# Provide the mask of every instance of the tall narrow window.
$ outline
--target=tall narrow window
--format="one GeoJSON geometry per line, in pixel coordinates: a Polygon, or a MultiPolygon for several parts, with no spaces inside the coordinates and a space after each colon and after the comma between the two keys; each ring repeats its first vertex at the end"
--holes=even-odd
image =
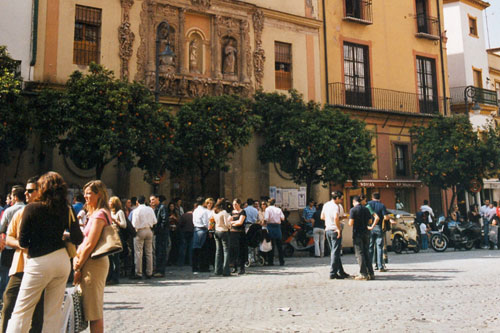
{"type": "Polygon", "coordinates": [[[397,144],[393,147],[395,147],[395,166],[396,176],[405,177],[409,175],[409,168],[408,149],[408,145],[397,144]]]}
{"type": "Polygon", "coordinates": [[[499,100],[500,102],[500,81],[495,81],[495,89],[497,93],[497,100],[499,100]]]}
{"type": "Polygon", "coordinates": [[[426,0],[416,0],[416,6],[417,24],[418,32],[421,33],[429,33],[428,20],[427,7],[426,0]]]}
{"type": "Polygon", "coordinates": [[[475,17],[469,16],[469,33],[471,36],[478,37],[477,23],[477,19],[475,17]]]}
{"type": "Polygon", "coordinates": [[[76,8],[75,21],[74,40],[73,63],[81,65],[87,65],[93,61],[97,63],[99,62],[100,51],[101,17],[101,9],[77,5],[76,8]]]}
{"type": "Polygon", "coordinates": [[[344,72],[345,96],[347,105],[371,106],[371,95],[369,71],[369,54],[367,46],[349,43],[345,42],[343,47],[344,55],[344,72]]]}
{"type": "Polygon", "coordinates": [[[288,90],[292,88],[292,65],[291,44],[279,42],[275,42],[275,88],[277,89],[288,90]]]}
{"type": "Polygon", "coordinates": [[[473,78],[474,86],[478,88],[482,88],[483,87],[482,80],[482,74],[481,70],[475,69],[473,69],[473,78]]]}
{"type": "Polygon", "coordinates": [[[361,6],[361,0],[346,0],[346,16],[348,17],[352,17],[360,19],[363,19],[362,15],[361,6]]]}
{"type": "Polygon", "coordinates": [[[439,113],[439,108],[437,92],[437,86],[436,71],[435,60],[433,59],[422,57],[417,57],[417,69],[418,87],[419,105],[421,113],[439,113]]]}

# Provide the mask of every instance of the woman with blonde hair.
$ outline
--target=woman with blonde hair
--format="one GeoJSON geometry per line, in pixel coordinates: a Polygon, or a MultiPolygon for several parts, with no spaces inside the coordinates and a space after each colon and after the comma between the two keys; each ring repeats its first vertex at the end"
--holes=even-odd
{"type": "MultiPolygon", "coordinates": [[[[114,196],[109,199],[109,206],[111,213],[112,223],[116,224],[121,230],[126,230],[127,224],[125,214],[122,208],[121,200],[116,196],[114,196]]],[[[107,281],[107,284],[110,285],[118,284],[120,275],[120,257],[123,253],[117,253],[109,256],[109,260],[110,264],[107,281]]],[[[124,247],[127,244],[123,244],[124,247]]]]}
{"type": "Polygon", "coordinates": [[[104,289],[109,267],[109,259],[105,256],[94,260],[90,256],[94,250],[101,236],[102,230],[106,225],[111,223],[111,218],[108,203],[108,196],[105,184],[99,180],[92,180],[84,186],[84,195],[88,209],[88,213],[89,219],[83,233],[85,237],[77,252],[77,256],[74,258],[73,267],[75,271],[74,278],[74,283],[81,285],[82,292],[84,316],[86,320],[90,322],[90,330],[92,333],[103,332],[104,328],[103,313],[103,307],[104,289]]]}
{"type": "Polygon", "coordinates": [[[231,223],[229,221],[230,214],[226,211],[228,204],[224,198],[220,198],[215,205],[214,209],[215,235],[216,251],[214,269],[215,276],[216,275],[230,276],[229,257],[229,231],[231,227],[231,223]]]}
{"type": "Polygon", "coordinates": [[[67,200],[67,186],[63,178],[57,172],[47,172],[38,181],[39,197],[36,202],[31,203],[24,208],[20,229],[19,240],[20,247],[28,249],[28,258],[24,268],[24,273],[16,303],[11,318],[8,323],[7,332],[23,333],[30,331],[32,315],[44,289],[44,313],[43,332],[57,332],[61,330],[62,316],[61,306],[63,301],[66,284],[71,268],[70,260],[63,240],[65,229],[70,228],[69,240],[76,245],[82,241],[82,234],[76,220],[70,221],[69,213],[71,208],[67,200]]]}

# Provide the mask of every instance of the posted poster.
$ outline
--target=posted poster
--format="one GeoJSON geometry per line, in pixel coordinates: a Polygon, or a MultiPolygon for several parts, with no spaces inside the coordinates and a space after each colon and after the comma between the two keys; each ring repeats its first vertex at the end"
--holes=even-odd
{"type": "Polygon", "coordinates": [[[298,209],[304,209],[306,206],[307,205],[306,198],[307,193],[306,192],[306,187],[300,187],[298,193],[298,209]]]}
{"type": "Polygon", "coordinates": [[[297,210],[299,209],[298,202],[298,189],[288,189],[288,209],[291,210],[297,210]]]}
{"type": "Polygon", "coordinates": [[[289,189],[282,189],[281,191],[282,197],[282,201],[281,208],[289,210],[289,189]]]}
{"type": "Polygon", "coordinates": [[[275,197],[276,202],[276,206],[281,206],[282,204],[282,189],[280,188],[276,188],[276,199],[275,197]]]}
{"type": "Polygon", "coordinates": [[[271,199],[275,199],[276,201],[277,195],[277,190],[276,186],[270,186],[269,189],[269,196],[271,199]]]}

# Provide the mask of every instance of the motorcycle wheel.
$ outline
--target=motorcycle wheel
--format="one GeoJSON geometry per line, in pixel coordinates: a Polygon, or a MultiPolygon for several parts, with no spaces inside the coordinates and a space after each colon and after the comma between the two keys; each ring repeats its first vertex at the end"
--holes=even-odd
{"type": "Polygon", "coordinates": [[[468,241],[464,246],[467,251],[471,250],[474,246],[474,241],[468,241]]]}
{"type": "Polygon", "coordinates": [[[420,250],[420,246],[418,243],[417,246],[415,246],[412,250],[415,252],[413,253],[418,253],[420,250]]]}
{"type": "Polygon", "coordinates": [[[439,252],[443,252],[447,249],[448,245],[448,242],[446,238],[441,235],[436,235],[438,234],[431,236],[431,240],[430,242],[432,247],[434,251],[439,252]]]}
{"type": "Polygon", "coordinates": [[[283,250],[285,258],[286,257],[292,257],[294,252],[294,248],[289,244],[286,244],[283,250]]]}
{"type": "Polygon", "coordinates": [[[402,253],[403,247],[403,242],[400,236],[396,236],[392,244],[392,248],[395,253],[400,254],[402,253]]]}

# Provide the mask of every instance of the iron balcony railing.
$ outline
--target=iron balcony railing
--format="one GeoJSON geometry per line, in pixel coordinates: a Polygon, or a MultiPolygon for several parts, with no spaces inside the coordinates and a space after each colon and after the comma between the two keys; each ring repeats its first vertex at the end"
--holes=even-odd
{"type": "Polygon", "coordinates": [[[452,105],[466,104],[472,104],[476,102],[480,104],[485,104],[489,105],[498,106],[499,104],[497,93],[496,91],[492,90],[485,89],[472,86],[462,86],[460,87],[454,87],[450,88],[450,92],[451,102],[452,105]]]}
{"type": "Polygon", "coordinates": [[[345,19],[362,23],[366,24],[370,24],[373,22],[372,15],[372,0],[345,0],[346,7],[345,19]]]}
{"type": "Polygon", "coordinates": [[[424,14],[416,14],[417,28],[417,36],[422,37],[434,39],[439,39],[439,21],[437,18],[428,16],[424,14]]]}
{"type": "Polygon", "coordinates": [[[341,106],[353,107],[357,109],[361,109],[412,113],[435,114],[444,113],[444,107],[449,105],[449,100],[442,97],[428,96],[422,96],[418,94],[399,91],[375,88],[367,88],[356,86],[347,85],[343,83],[337,82],[328,84],[329,103],[336,106],[341,106]]]}

